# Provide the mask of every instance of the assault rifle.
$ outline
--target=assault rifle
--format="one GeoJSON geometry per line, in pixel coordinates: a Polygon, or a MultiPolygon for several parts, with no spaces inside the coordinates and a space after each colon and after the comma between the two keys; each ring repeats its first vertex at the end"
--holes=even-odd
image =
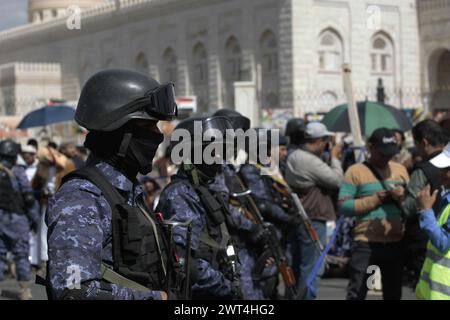
{"type": "Polygon", "coordinates": [[[264,245],[270,250],[287,289],[289,291],[291,299],[297,299],[298,295],[295,276],[291,267],[288,263],[287,258],[274,229],[273,225],[264,221],[264,219],[259,209],[251,195],[251,191],[243,183],[239,176],[233,175],[232,179],[234,179],[233,186],[240,189],[238,192],[230,193],[231,198],[239,201],[240,205],[245,211],[247,216],[250,216],[252,221],[261,226],[265,231],[269,237],[268,241],[264,245]]]}

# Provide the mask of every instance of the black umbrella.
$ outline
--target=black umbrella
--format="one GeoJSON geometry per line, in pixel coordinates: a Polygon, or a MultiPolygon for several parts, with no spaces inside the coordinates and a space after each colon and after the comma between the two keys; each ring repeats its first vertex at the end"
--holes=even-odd
{"type": "Polygon", "coordinates": [[[34,127],[39,127],[46,126],[51,124],[63,122],[68,121],[73,121],[75,113],[75,109],[69,106],[61,105],[57,106],[45,106],[39,109],[33,111],[27,114],[21,121],[17,127],[17,129],[26,129],[34,127]]]}

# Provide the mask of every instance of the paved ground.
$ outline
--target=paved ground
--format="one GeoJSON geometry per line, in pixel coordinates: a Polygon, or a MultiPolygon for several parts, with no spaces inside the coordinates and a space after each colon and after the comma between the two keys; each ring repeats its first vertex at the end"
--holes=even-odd
{"type": "MultiPolygon", "coordinates": [[[[345,291],[348,281],[347,279],[334,278],[332,279],[322,279],[320,286],[318,300],[345,300],[345,291]]],[[[19,288],[17,282],[9,279],[0,283],[0,292],[1,290],[0,300],[13,300],[18,299],[19,288]]],[[[34,284],[32,287],[33,298],[36,300],[45,300],[46,298],[45,288],[34,284]]],[[[411,289],[404,287],[403,290],[403,300],[415,300],[415,296],[411,289]]],[[[367,298],[369,300],[381,300],[381,294],[374,294],[370,293],[367,298]]]]}
{"type": "MultiPolygon", "coordinates": [[[[318,300],[345,300],[346,291],[345,290],[348,283],[348,279],[335,278],[330,279],[322,279],[320,284],[318,300]]],[[[402,296],[402,300],[416,300],[415,295],[411,288],[403,287],[402,296]]],[[[382,300],[382,296],[380,292],[369,292],[366,300],[382,300]]]]}

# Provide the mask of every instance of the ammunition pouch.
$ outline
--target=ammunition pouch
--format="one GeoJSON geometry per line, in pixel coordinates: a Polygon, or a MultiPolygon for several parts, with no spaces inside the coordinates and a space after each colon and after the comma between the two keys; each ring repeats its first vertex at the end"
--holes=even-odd
{"type": "MultiPolygon", "coordinates": [[[[112,212],[112,231],[113,267],[103,265],[101,270],[104,281],[117,284],[135,290],[167,290],[168,285],[166,281],[168,272],[174,275],[173,282],[168,287],[174,287],[174,291],[179,291],[176,287],[183,280],[179,280],[183,275],[179,268],[179,264],[174,260],[174,254],[167,253],[167,239],[162,223],[153,217],[151,212],[144,210],[142,197],[137,199],[138,207],[129,206],[116,188],[109,183],[97,167],[87,167],[64,176],[63,183],[71,179],[83,179],[88,180],[98,187],[109,204],[112,212]],[[167,266],[164,262],[172,261],[170,270],[166,270],[167,266]]],[[[104,247],[109,243],[104,243],[104,247]]]]}

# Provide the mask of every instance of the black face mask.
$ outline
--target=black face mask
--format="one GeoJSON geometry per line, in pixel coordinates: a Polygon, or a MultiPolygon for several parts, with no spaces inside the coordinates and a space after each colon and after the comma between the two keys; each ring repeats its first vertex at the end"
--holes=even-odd
{"type": "Polygon", "coordinates": [[[145,175],[152,171],[152,165],[153,159],[160,144],[164,140],[164,135],[160,133],[146,129],[140,128],[133,131],[132,139],[131,137],[124,161],[126,166],[134,169],[141,174],[145,175]]]}
{"type": "Polygon", "coordinates": [[[13,169],[11,168],[16,164],[17,158],[18,157],[7,157],[5,156],[0,158],[0,164],[4,166],[9,169],[13,169]]]}
{"type": "Polygon", "coordinates": [[[198,164],[196,166],[200,172],[207,176],[207,178],[211,179],[216,178],[214,177],[222,172],[222,164],[198,164]]]}

